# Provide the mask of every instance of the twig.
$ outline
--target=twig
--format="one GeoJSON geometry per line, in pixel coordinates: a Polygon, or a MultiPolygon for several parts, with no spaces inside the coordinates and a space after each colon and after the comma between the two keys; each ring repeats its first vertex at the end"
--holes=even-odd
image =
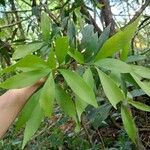
{"type": "MultiPolygon", "coordinates": [[[[16,11],[17,10],[15,5],[15,1],[13,0],[10,1],[12,11],[14,11],[14,14],[16,18],[16,21],[20,21],[20,17],[16,11]]],[[[20,34],[23,39],[25,38],[23,27],[21,23],[21,22],[17,24],[20,31],[20,34]]]]}
{"type": "Polygon", "coordinates": [[[138,28],[138,29],[134,35],[134,36],[131,41],[132,54],[133,53],[134,55],[134,40],[137,35],[138,35],[139,31],[145,27],[145,26],[149,25],[150,22],[149,22],[144,25],[145,22],[149,20],[150,20],[150,17],[147,17],[146,19],[142,21],[138,28]]]}
{"type": "Polygon", "coordinates": [[[101,133],[100,134],[99,130],[96,130],[101,141],[103,149],[104,150],[106,149],[105,146],[101,133]]]}
{"type": "Polygon", "coordinates": [[[83,120],[82,118],[81,124],[85,132],[89,142],[92,147],[92,142],[91,137],[85,125],[84,124],[83,120]]]}
{"type": "Polygon", "coordinates": [[[94,18],[93,20],[93,18],[88,11],[85,5],[82,5],[81,8],[81,13],[87,17],[86,19],[85,17],[85,21],[89,24],[92,24],[94,27],[95,31],[97,31],[99,35],[102,33],[101,29],[99,28],[95,20],[94,18]]]}
{"type": "Polygon", "coordinates": [[[145,2],[141,7],[135,14],[134,16],[124,27],[128,26],[130,24],[136,20],[141,14],[150,3],[150,0],[145,0],[145,2]]]}
{"type": "Polygon", "coordinates": [[[14,10],[16,11],[13,10],[11,11],[0,11],[0,13],[8,13],[6,14],[11,13],[17,13],[15,12],[19,13],[22,13],[31,11],[33,10],[14,10]]]}
{"type": "Polygon", "coordinates": [[[139,128],[139,131],[142,132],[147,132],[145,131],[150,132],[150,128],[139,128]]]}
{"type": "Polygon", "coordinates": [[[24,0],[22,0],[23,2],[29,6],[33,6],[32,5],[24,0]]]}
{"type": "Polygon", "coordinates": [[[14,23],[2,26],[0,26],[0,29],[2,29],[10,27],[17,25],[22,22],[27,20],[32,16],[30,16],[26,18],[15,22],[14,23]]]}

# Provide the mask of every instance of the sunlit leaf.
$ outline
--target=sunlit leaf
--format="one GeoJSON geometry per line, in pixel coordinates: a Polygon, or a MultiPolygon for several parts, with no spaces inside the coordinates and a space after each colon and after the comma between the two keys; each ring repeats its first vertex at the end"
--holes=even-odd
{"type": "Polygon", "coordinates": [[[89,68],[87,69],[86,69],[83,75],[83,78],[84,80],[89,86],[90,87],[93,89],[94,89],[95,81],[94,83],[93,75],[90,68],[89,68]]]}
{"type": "Polygon", "coordinates": [[[104,58],[106,59],[101,59],[95,62],[95,66],[96,64],[98,66],[106,69],[109,70],[117,71],[119,73],[130,73],[132,71],[132,67],[128,64],[120,60],[111,58],[104,58]]]}
{"type": "Polygon", "coordinates": [[[25,71],[39,70],[48,68],[49,67],[47,63],[43,60],[40,58],[34,55],[29,55],[20,60],[15,64],[2,70],[1,72],[0,70],[0,75],[5,74],[3,73],[7,73],[18,70],[25,71]]]}
{"type": "Polygon", "coordinates": [[[52,73],[51,73],[48,78],[41,91],[40,100],[39,99],[40,104],[44,111],[46,116],[50,117],[52,113],[54,100],[55,96],[55,85],[52,73]]]}
{"type": "Polygon", "coordinates": [[[40,91],[39,91],[34,94],[32,96],[25,105],[25,106],[20,113],[16,124],[16,129],[18,130],[19,129],[26,124],[26,123],[30,118],[33,111],[35,107],[39,101],[38,100],[40,93],[40,91]]]}
{"type": "Polygon", "coordinates": [[[138,109],[145,111],[150,112],[150,106],[149,106],[137,101],[134,101],[130,99],[129,101],[128,99],[128,103],[137,108],[138,109]]]}
{"type": "Polygon", "coordinates": [[[26,124],[25,130],[24,132],[24,136],[22,148],[23,150],[26,144],[31,138],[37,130],[39,127],[42,120],[44,116],[44,113],[42,107],[41,109],[39,102],[35,107],[32,113],[30,118],[26,124]]]}
{"type": "Polygon", "coordinates": [[[131,24],[127,26],[124,30],[117,32],[115,35],[108,39],[100,50],[96,57],[96,61],[101,60],[99,59],[105,58],[109,56],[111,56],[117,52],[118,51],[122,50],[121,57],[122,60],[125,60],[127,58],[128,52],[130,48],[130,42],[134,34],[134,32],[135,32],[140,18],[139,18],[131,24]]]}
{"type": "Polygon", "coordinates": [[[51,49],[50,52],[49,57],[47,61],[47,62],[51,69],[52,69],[56,68],[56,64],[57,66],[56,61],[55,53],[53,49],[51,49]]]}
{"type": "Polygon", "coordinates": [[[50,39],[50,27],[51,23],[50,25],[50,20],[47,14],[46,13],[42,13],[41,18],[41,27],[43,38],[44,40],[48,42],[50,39]]]}
{"type": "Polygon", "coordinates": [[[133,72],[134,72],[144,78],[150,79],[150,68],[147,68],[142,66],[132,65],[133,72]]]}
{"type": "Polygon", "coordinates": [[[56,54],[58,61],[60,64],[64,61],[68,51],[69,47],[69,42],[67,37],[57,37],[56,41],[55,45],[56,43],[55,52],[56,50],[56,54]]]}
{"type": "Polygon", "coordinates": [[[19,45],[15,47],[15,51],[12,57],[14,59],[19,59],[24,57],[38,50],[42,47],[43,43],[30,43],[32,44],[19,45]]]}
{"type": "Polygon", "coordinates": [[[140,87],[146,94],[150,96],[150,82],[144,81],[142,81],[144,82],[140,81],[140,77],[136,74],[135,73],[131,73],[132,76],[137,83],[140,87]]]}
{"type": "Polygon", "coordinates": [[[128,135],[132,140],[135,144],[136,143],[138,136],[138,134],[136,126],[132,117],[132,115],[129,109],[130,108],[126,108],[128,107],[122,105],[121,108],[121,115],[124,127],[128,135]]]}
{"type": "Polygon", "coordinates": [[[35,71],[24,72],[16,75],[6,80],[0,84],[1,89],[2,88],[9,89],[21,88],[32,85],[33,84],[37,81],[43,77],[44,77],[51,71],[49,70],[33,70],[35,71]]]}
{"type": "Polygon", "coordinates": [[[97,102],[95,98],[95,95],[91,87],[89,87],[87,83],[83,80],[83,78],[76,73],[69,70],[65,70],[61,69],[60,71],[63,76],[68,84],[76,95],[78,95],[81,99],[89,104],[90,104],[96,107],[97,106],[97,102]]]}
{"type": "Polygon", "coordinates": [[[124,100],[125,98],[123,92],[121,90],[113,80],[107,75],[101,71],[102,70],[97,69],[99,75],[104,91],[110,102],[114,107],[114,108],[118,108],[116,106],[119,102],[124,100]]]}

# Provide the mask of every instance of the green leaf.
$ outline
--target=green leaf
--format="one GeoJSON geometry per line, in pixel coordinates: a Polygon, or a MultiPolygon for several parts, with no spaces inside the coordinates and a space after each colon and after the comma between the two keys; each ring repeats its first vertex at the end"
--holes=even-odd
{"type": "Polygon", "coordinates": [[[97,55],[95,60],[97,61],[103,58],[105,58],[111,56],[117,52],[118,51],[122,50],[121,57],[122,60],[125,60],[127,57],[130,45],[130,42],[134,34],[134,32],[135,32],[140,18],[139,18],[131,24],[129,25],[122,31],[117,32],[116,34],[106,41],[102,48],[100,50],[98,54],[97,55]]]}
{"type": "Polygon", "coordinates": [[[102,59],[95,62],[95,65],[106,69],[108,70],[117,71],[119,73],[128,73],[132,72],[132,67],[126,63],[120,60],[116,59],[108,58],[104,58],[106,59],[102,59]]]}
{"type": "Polygon", "coordinates": [[[87,103],[81,99],[77,96],[76,95],[75,103],[78,117],[80,122],[81,122],[81,115],[85,110],[85,109],[88,105],[88,103],[87,103]]]}
{"type": "Polygon", "coordinates": [[[12,57],[14,59],[19,59],[24,57],[38,50],[42,47],[43,43],[30,43],[32,44],[19,45],[15,47],[15,51],[12,57]]]}
{"type": "Polygon", "coordinates": [[[18,70],[25,71],[39,70],[48,68],[48,64],[43,60],[40,58],[34,55],[29,55],[20,60],[15,64],[7,68],[3,69],[0,73],[0,75],[5,74],[3,73],[7,73],[18,70]]]}
{"type": "Polygon", "coordinates": [[[125,97],[122,91],[121,90],[114,81],[115,80],[113,80],[107,75],[101,71],[102,70],[97,69],[99,75],[104,91],[110,102],[114,107],[114,108],[118,108],[116,106],[119,102],[124,100],[125,98],[125,97]]]}
{"type": "Polygon", "coordinates": [[[135,55],[128,56],[127,61],[129,63],[137,62],[146,60],[147,58],[147,56],[145,55],[141,55],[137,54],[139,55],[133,54],[135,55]]]}
{"type": "Polygon", "coordinates": [[[83,78],[84,80],[89,86],[90,87],[93,89],[94,89],[95,81],[94,83],[93,75],[90,68],[89,68],[87,69],[86,69],[83,75],[83,78]]]}
{"type": "Polygon", "coordinates": [[[50,117],[52,113],[54,100],[55,98],[55,85],[52,73],[51,73],[48,78],[41,91],[40,100],[39,99],[40,104],[44,111],[46,116],[50,117]]]}
{"type": "Polygon", "coordinates": [[[131,100],[127,100],[129,101],[127,102],[136,108],[144,111],[150,112],[150,106],[143,104],[143,103],[131,100]]]}
{"type": "Polygon", "coordinates": [[[98,49],[96,50],[94,55],[93,58],[95,58],[95,57],[106,41],[109,37],[110,32],[111,24],[107,26],[102,33],[99,38],[98,43],[98,49]]]}
{"type": "Polygon", "coordinates": [[[39,103],[38,103],[33,111],[31,116],[27,123],[26,124],[25,130],[24,132],[24,136],[22,148],[23,150],[26,144],[34,134],[37,130],[39,127],[42,120],[44,116],[44,113],[42,108],[41,108],[39,103]]]}
{"type": "Polygon", "coordinates": [[[121,108],[121,115],[124,127],[128,135],[132,140],[135,144],[136,143],[138,136],[137,129],[135,123],[133,119],[130,111],[127,107],[122,105],[121,108]]]}
{"type": "Polygon", "coordinates": [[[150,68],[147,68],[142,66],[132,65],[133,72],[134,72],[144,78],[150,79],[150,68]]]}
{"type": "Polygon", "coordinates": [[[84,62],[84,57],[83,56],[79,51],[75,50],[73,51],[75,52],[68,51],[68,54],[78,62],[81,64],[85,63],[84,62]]]}
{"type": "Polygon", "coordinates": [[[97,7],[101,9],[101,8],[105,6],[104,4],[97,3],[97,7]]]}
{"type": "Polygon", "coordinates": [[[25,124],[30,118],[33,111],[35,107],[39,101],[38,100],[40,93],[40,91],[39,91],[35,93],[34,93],[25,105],[25,107],[24,107],[19,115],[16,125],[16,130],[20,129],[21,127],[25,125],[25,124]]]}
{"type": "Polygon", "coordinates": [[[4,6],[5,6],[5,0],[1,0],[0,3],[1,4],[4,6]]]}
{"type": "Polygon", "coordinates": [[[131,84],[137,88],[139,88],[139,86],[131,75],[130,73],[126,73],[121,75],[124,81],[129,82],[127,83],[131,84]]]}
{"type": "Polygon", "coordinates": [[[50,29],[51,23],[50,25],[50,20],[47,14],[46,13],[42,13],[41,18],[41,27],[43,38],[44,40],[48,42],[50,39],[50,31],[51,33],[50,29]]]}
{"type": "Polygon", "coordinates": [[[140,77],[136,74],[135,73],[131,73],[132,76],[137,83],[146,94],[150,96],[150,82],[142,82],[140,81],[140,77]]]}
{"type": "Polygon", "coordinates": [[[71,88],[75,94],[79,96],[82,100],[89,104],[93,105],[93,106],[97,107],[97,103],[94,92],[93,92],[92,88],[89,87],[87,83],[83,80],[83,78],[76,73],[69,70],[67,70],[61,69],[60,71],[61,73],[65,79],[67,83],[71,88]]]}
{"type": "Polygon", "coordinates": [[[90,109],[90,111],[87,115],[87,118],[94,128],[97,129],[103,124],[103,120],[104,122],[110,114],[110,111],[112,107],[110,104],[106,103],[102,105],[95,109],[90,109]]]}
{"type": "Polygon", "coordinates": [[[145,92],[141,89],[133,89],[135,90],[130,91],[130,93],[133,98],[138,97],[140,97],[145,95],[145,92]]]}
{"type": "Polygon", "coordinates": [[[51,49],[50,52],[47,62],[51,69],[57,68],[56,67],[57,64],[56,63],[55,53],[53,49],[51,49]]]}
{"type": "Polygon", "coordinates": [[[95,52],[99,49],[98,34],[96,33],[94,33],[94,27],[92,25],[88,25],[84,27],[81,32],[82,33],[82,37],[81,44],[80,46],[82,50],[85,49],[85,54],[84,58],[87,63],[92,57],[93,57],[95,52]]]}
{"type": "Polygon", "coordinates": [[[76,121],[77,121],[77,116],[76,112],[75,105],[70,96],[67,92],[66,94],[66,91],[59,86],[56,86],[56,99],[61,108],[65,113],[71,117],[76,121]]]}
{"type": "Polygon", "coordinates": [[[76,30],[74,22],[69,20],[68,23],[68,27],[67,34],[69,37],[69,38],[71,45],[75,46],[74,45],[74,44],[76,37],[76,30]]]}
{"type": "MultiPolygon", "coordinates": [[[[80,122],[81,120],[81,115],[85,110],[85,109],[88,105],[88,103],[84,101],[80,98],[78,98],[80,97],[76,95],[75,104],[76,104],[76,108],[79,120],[80,122]]],[[[90,87],[93,89],[94,89],[94,84],[95,86],[93,76],[91,71],[89,67],[88,69],[86,69],[83,75],[83,78],[84,80],[89,86],[90,87]]]]}
{"type": "Polygon", "coordinates": [[[16,65],[16,69],[24,71],[26,71],[39,70],[46,69],[47,67],[47,70],[49,66],[48,65],[45,61],[35,55],[29,55],[19,61],[14,65],[16,65]]]}
{"type": "Polygon", "coordinates": [[[49,70],[33,70],[35,71],[25,72],[21,73],[14,76],[6,80],[2,83],[0,85],[1,88],[10,89],[22,88],[28,86],[32,85],[33,84],[37,81],[43,77],[44,77],[51,71],[49,70]]]}
{"type": "Polygon", "coordinates": [[[64,62],[62,61],[64,61],[67,54],[69,48],[69,44],[68,39],[67,37],[57,37],[56,42],[56,47],[55,48],[56,54],[58,61],[60,64],[64,62]]]}

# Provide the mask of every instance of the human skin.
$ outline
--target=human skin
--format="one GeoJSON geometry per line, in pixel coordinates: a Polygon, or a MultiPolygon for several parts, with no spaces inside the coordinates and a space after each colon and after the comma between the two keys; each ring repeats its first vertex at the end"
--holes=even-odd
{"type": "Polygon", "coordinates": [[[0,139],[1,139],[8,129],[13,122],[16,118],[18,114],[22,109],[23,107],[26,103],[31,95],[41,86],[42,86],[45,81],[45,80],[41,79],[41,80],[34,84],[34,85],[26,87],[19,89],[15,89],[9,90],[1,96],[0,97],[0,139]]]}

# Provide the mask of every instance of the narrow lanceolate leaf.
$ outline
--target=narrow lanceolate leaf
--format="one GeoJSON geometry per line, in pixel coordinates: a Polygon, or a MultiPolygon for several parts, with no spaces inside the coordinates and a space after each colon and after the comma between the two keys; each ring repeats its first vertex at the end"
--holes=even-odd
{"type": "Polygon", "coordinates": [[[145,93],[150,96],[150,82],[147,82],[145,81],[146,82],[142,81],[144,82],[140,81],[140,77],[136,74],[135,73],[131,73],[132,76],[136,82],[145,93]]]}
{"type": "Polygon", "coordinates": [[[32,44],[19,45],[15,47],[15,51],[12,57],[14,59],[19,59],[24,57],[38,50],[42,47],[43,43],[30,43],[32,44]]]}
{"type": "Polygon", "coordinates": [[[114,54],[118,51],[122,50],[121,57],[122,60],[125,60],[127,58],[128,52],[130,48],[130,42],[134,34],[134,33],[136,30],[139,20],[139,18],[131,24],[129,25],[122,31],[117,32],[117,33],[105,42],[103,46],[98,53],[95,60],[97,61],[97,60],[108,57],[108,56],[112,56],[114,54]]]}
{"type": "Polygon", "coordinates": [[[67,37],[57,37],[56,42],[56,47],[55,48],[56,54],[58,61],[60,64],[64,61],[67,54],[67,53],[69,46],[69,42],[67,37]]]}
{"type": "Polygon", "coordinates": [[[44,116],[44,113],[42,107],[41,109],[39,102],[34,109],[30,118],[26,124],[25,130],[24,132],[24,136],[22,148],[23,150],[24,148],[27,143],[31,138],[37,130],[39,127],[42,120],[44,116]]]}
{"type": "Polygon", "coordinates": [[[40,103],[40,104],[44,111],[46,116],[50,117],[52,113],[54,100],[55,96],[55,85],[52,73],[51,73],[48,78],[41,91],[40,100],[39,99],[40,103]]]}
{"type": "Polygon", "coordinates": [[[97,51],[95,52],[94,57],[96,56],[99,51],[102,47],[103,45],[109,37],[111,24],[107,26],[102,33],[99,38],[98,43],[99,45],[97,51]]]}
{"type": "Polygon", "coordinates": [[[142,66],[132,65],[133,72],[134,72],[144,78],[150,79],[150,68],[147,68],[142,66]]]}
{"type": "Polygon", "coordinates": [[[81,117],[82,113],[86,110],[85,109],[88,105],[88,103],[87,103],[81,99],[77,96],[76,97],[75,102],[77,113],[79,120],[80,121],[81,121],[81,117]]]}
{"type": "Polygon", "coordinates": [[[119,102],[124,100],[124,98],[125,98],[123,93],[119,87],[117,85],[114,80],[113,80],[107,75],[101,71],[102,70],[97,69],[99,75],[104,91],[110,102],[114,107],[114,108],[118,108],[116,106],[119,102]]]}
{"type": "Polygon", "coordinates": [[[66,91],[59,86],[56,86],[56,99],[61,108],[65,113],[71,117],[76,121],[77,121],[77,116],[76,112],[75,105],[70,96],[68,96],[70,95],[66,93],[66,91]]]}
{"type": "Polygon", "coordinates": [[[68,23],[68,27],[67,34],[69,37],[70,42],[73,46],[74,44],[74,43],[76,36],[76,28],[74,22],[69,20],[68,23]]]}
{"type": "Polygon", "coordinates": [[[47,61],[47,62],[51,69],[52,69],[56,68],[56,64],[57,66],[56,61],[55,53],[53,49],[51,49],[50,52],[49,57],[47,61]]]}
{"type": "Polygon", "coordinates": [[[88,25],[84,27],[81,32],[82,34],[82,38],[81,43],[80,45],[82,49],[85,49],[84,56],[85,56],[84,58],[87,63],[92,57],[93,57],[95,53],[99,48],[99,42],[98,35],[97,31],[95,34],[94,29],[94,27],[92,25],[88,25]]]}
{"type": "Polygon", "coordinates": [[[45,61],[38,57],[34,55],[29,55],[24,58],[20,60],[15,64],[17,69],[22,71],[26,71],[39,70],[45,69],[49,67],[47,63],[45,61]]]}
{"type": "Polygon", "coordinates": [[[61,69],[60,71],[63,76],[65,79],[67,83],[71,88],[75,94],[79,96],[81,99],[89,104],[93,105],[93,106],[97,107],[97,103],[94,92],[93,91],[91,87],[89,87],[89,85],[85,82],[81,76],[76,73],[69,70],[67,70],[61,69]]]}
{"type": "Polygon", "coordinates": [[[101,59],[95,62],[95,65],[106,69],[109,70],[110,70],[120,73],[130,73],[132,71],[132,67],[126,63],[120,60],[116,59],[108,58],[104,58],[106,59],[101,59]]]}
{"type": "Polygon", "coordinates": [[[138,134],[136,126],[131,114],[130,110],[125,106],[122,105],[121,108],[121,115],[124,127],[128,135],[132,140],[135,144],[136,143],[138,136],[138,134]]]}
{"type": "Polygon", "coordinates": [[[94,85],[95,85],[93,77],[93,75],[90,68],[86,69],[83,75],[83,78],[84,80],[89,86],[90,87],[93,89],[94,89],[94,85]]]}
{"type": "Polygon", "coordinates": [[[5,74],[3,73],[7,73],[17,70],[26,71],[39,70],[44,69],[49,67],[47,63],[45,61],[38,57],[34,55],[29,55],[20,60],[15,64],[9,67],[4,69],[1,71],[0,70],[0,75],[5,74]]]}
{"type": "Polygon", "coordinates": [[[47,41],[50,39],[50,19],[46,13],[42,13],[41,18],[41,27],[43,38],[46,42],[47,41]]]}
{"type": "Polygon", "coordinates": [[[81,64],[85,63],[84,62],[84,58],[82,54],[80,54],[82,53],[76,50],[73,51],[75,52],[68,51],[68,54],[78,62],[81,64]]]}
{"type": "Polygon", "coordinates": [[[127,102],[136,108],[144,111],[150,112],[150,106],[143,104],[143,103],[131,100],[130,100],[127,102]]]}
{"type": "Polygon", "coordinates": [[[43,77],[44,77],[51,71],[49,70],[33,70],[35,71],[25,72],[21,73],[14,76],[6,80],[2,83],[0,85],[1,88],[10,89],[21,88],[32,85],[37,81],[43,77]]]}
{"type": "Polygon", "coordinates": [[[33,111],[35,107],[39,101],[38,100],[40,93],[40,91],[37,92],[31,96],[31,97],[26,104],[25,107],[24,107],[19,115],[16,125],[16,130],[17,130],[24,126],[26,123],[30,118],[33,111]]]}

